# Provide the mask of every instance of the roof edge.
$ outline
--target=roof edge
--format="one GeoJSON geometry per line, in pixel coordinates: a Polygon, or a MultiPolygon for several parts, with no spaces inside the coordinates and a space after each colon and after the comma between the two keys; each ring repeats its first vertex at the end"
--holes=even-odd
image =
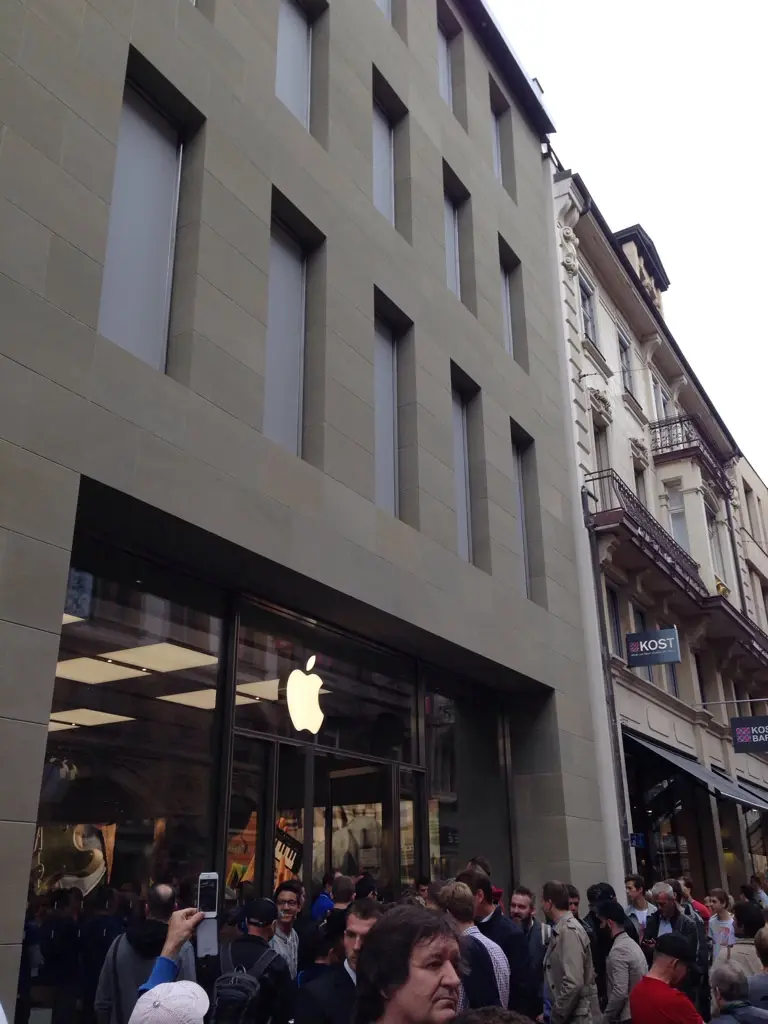
{"type": "Polygon", "coordinates": [[[506,83],[526,114],[529,121],[542,139],[556,130],[543,102],[539,91],[514,51],[486,0],[457,0],[458,5],[462,10],[472,26],[478,38],[483,44],[502,73],[506,83]]]}
{"type": "Polygon", "coordinates": [[[733,458],[742,458],[743,454],[739,446],[710,397],[698,378],[668,326],[664,318],[651,299],[631,264],[615,234],[610,228],[580,174],[572,174],[572,180],[587,201],[582,215],[592,215],[637,290],[659,329],[683,367],[686,376],[703,397],[704,401],[732,448],[733,458]]]}

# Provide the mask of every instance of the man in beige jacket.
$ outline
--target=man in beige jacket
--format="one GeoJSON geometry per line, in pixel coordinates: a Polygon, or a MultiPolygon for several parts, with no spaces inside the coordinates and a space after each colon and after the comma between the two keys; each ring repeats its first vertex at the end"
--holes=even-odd
{"type": "Polygon", "coordinates": [[[625,930],[626,914],[622,906],[615,899],[601,903],[595,910],[602,926],[610,932],[613,942],[606,961],[606,991],[607,1001],[604,1009],[603,1024],[612,1024],[619,1021],[628,1021],[632,1018],[629,1003],[629,996],[633,988],[645,975],[647,968],[646,958],[639,945],[625,930]]]}
{"type": "Polygon", "coordinates": [[[600,1017],[595,976],[589,939],[585,930],[569,910],[568,890],[563,883],[552,881],[546,883],[542,889],[541,906],[546,917],[552,926],[552,936],[544,959],[544,973],[551,1000],[550,1024],[567,1024],[573,1020],[581,1024],[599,1024],[600,1017]]]}

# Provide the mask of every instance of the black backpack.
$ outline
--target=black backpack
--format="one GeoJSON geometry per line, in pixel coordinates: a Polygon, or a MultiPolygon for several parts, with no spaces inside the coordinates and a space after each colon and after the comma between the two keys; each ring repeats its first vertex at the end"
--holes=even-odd
{"type": "Polygon", "coordinates": [[[214,984],[210,1024],[266,1024],[266,1018],[262,1019],[264,1011],[262,993],[261,978],[266,970],[280,955],[273,950],[268,948],[249,970],[234,964],[231,945],[229,942],[221,947],[221,958],[222,974],[214,984]]]}

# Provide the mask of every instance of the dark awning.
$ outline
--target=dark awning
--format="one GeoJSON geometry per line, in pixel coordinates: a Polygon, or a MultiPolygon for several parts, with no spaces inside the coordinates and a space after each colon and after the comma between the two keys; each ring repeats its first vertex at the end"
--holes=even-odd
{"type": "MultiPolygon", "coordinates": [[[[755,783],[746,780],[738,779],[737,782],[740,788],[744,789],[753,797],[761,801],[761,804],[768,804],[768,790],[755,783]]],[[[756,805],[756,809],[764,809],[756,805]]]]}
{"type": "Polygon", "coordinates": [[[694,781],[704,786],[711,794],[768,813],[768,801],[752,792],[742,785],[725,778],[706,768],[696,761],[674,752],[665,747],[631,733],[625,732],[625,737],[642,746],[661,757],[680,770],[687,773],[694,781]]]}

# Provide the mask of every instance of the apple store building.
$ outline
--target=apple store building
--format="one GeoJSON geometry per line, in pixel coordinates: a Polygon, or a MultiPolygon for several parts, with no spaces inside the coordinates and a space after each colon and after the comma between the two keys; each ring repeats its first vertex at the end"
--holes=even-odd
{"type": "Polygon", "coordinates": [[[153,521],[143,521],[140,503],[127,513],[123,495],[120,515],[99,503],[97,515],[79,517],[72,552],[31,869],[31,896],[45,899],[55,888],[76,887],[88,896],[104,885],[140,899],[154,881],[171,881],[191,903],[198,873],[216,869],[230,899],[243,881],[268,894],[283,879],[298,877],[312,890],[329,870],[374,875],[383,899],[394,899],[420,875],[451,877],[477,852],[490,857],[501,884],[512,879],[509,733],[500,693],[488,691],[414,653],[412,639],[398,651],[396,629],[376,627],[374,611],[338,604],[307,581],[270,564],[242,561],[241,549],[151,510],[153,521]]]}

